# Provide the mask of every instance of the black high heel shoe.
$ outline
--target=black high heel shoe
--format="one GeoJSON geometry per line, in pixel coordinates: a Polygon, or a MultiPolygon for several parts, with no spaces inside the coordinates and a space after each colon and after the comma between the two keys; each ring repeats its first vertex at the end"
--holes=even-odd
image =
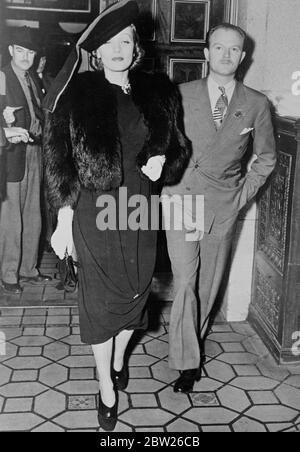
{"type": "Polygon", "coordinates": [[[114,383],[115,388],[116,388],[121,391],[125,390],[128,385],[129,377],[129,372],[127,364],[124,364],[122,370],[119,372],[118,372],[113,369],[112,370],[112,379],[114,383]]]}
{"type": "Polygon", "coordinates": [[[193,391],[193,388],[196,381],[200,381],[201,377],[201,370],[200,368],[198,369],[194,369],[186,370],[182,371],[180,376],[177,380],[174,387],[174,391],[175,393],[180,392],[186,394],[187,394],[193,391]]]}
{"type": "Polygon", "coordinates": [[[102,400],[100,391],[99,390],[98,418],[99,424],[102,429],[106,431],[113,431],[115,428],[117,422],[118,408],[118,395],[117,391],[113,390],[115,391],[116,400],[114,406],[110,408],[105,405],[102,400]]]}

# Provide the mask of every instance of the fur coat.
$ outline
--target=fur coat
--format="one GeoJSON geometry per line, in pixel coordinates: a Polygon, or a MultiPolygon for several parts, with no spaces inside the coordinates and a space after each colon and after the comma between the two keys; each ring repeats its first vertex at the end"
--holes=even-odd
{"type": "MultiPolygon", "coordinates": [[[[118,127],[117,104],[112,87],[101,72],[87,72],[76,75],[59,102],[55,111],[46,113],[44,137],[44,154],[45,174],[50,204],[56,208],[75,204],[81,187],[95,191],[108,191],[122,186],[122,149],[118,127]]],[[[137,156],[136,162],[139,169],[146,164],[150,157],[158,155],[166,155],[166,161],[161,180],[162,184],[171,185],[179,182],[186,168],[191,156],[190,144],[184,133],[180,93],[167,76],[160,74],[152,75],[140,72],[131,72],[130,77],[133,101],[142,113],[148,132],[144,145],[137,156]]],[[[145,177],[141,172],[141,177],[145,177]]]]}

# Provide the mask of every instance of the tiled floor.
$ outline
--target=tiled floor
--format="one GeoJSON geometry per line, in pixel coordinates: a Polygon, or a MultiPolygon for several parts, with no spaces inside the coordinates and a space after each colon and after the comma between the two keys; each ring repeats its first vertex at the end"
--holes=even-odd
{"type": "MultiPolygon", "coordinates": [[[[168,327],[171,304],[154,302],[152,306],[151,325],[147,334],[134,338],[130,360],[130,380],[127,391],[120,393],[119,420],[115,432],[255,432],[300,431],[300,368],[284,368],[276,366],[263,344],[247,323],[228,324],[216,322],[207,342],[207,359],[202,380],[196,384],[194,393],[190,395],[175,394],[172,387],[178,373],[168,368],[168,327]]],[[[98,431],[96,407],[97,380],[91,348],[80,343],[77,308],[63,307],[46,308],[0,308],[0,431],[98,431]]]]}

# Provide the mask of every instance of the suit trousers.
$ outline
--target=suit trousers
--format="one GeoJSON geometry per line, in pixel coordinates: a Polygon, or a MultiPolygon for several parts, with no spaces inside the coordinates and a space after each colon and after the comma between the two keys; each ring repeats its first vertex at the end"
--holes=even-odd
{"type": "Polygon", "coordinates": [[[41,183],[41,150],[39,146],[33,145],[28,145],[26,149],[26,164],[24,177],[22,181],[14,183],[7,182],[7,195],[1,206],[0,217],[0,268],[1,278],[5,283],[14,284],[18,283],[19,276],[32,277],[37,276],[38,272],[36,268],[38,256],[38,251],[41,227],[40,189],[41,183]]]}
{"type": "Polygon", "coordinates": [[[174,278],[175,294],[171,312],[169,336],[169,367],[178,370],[185,370],[199,368],[201,361],[202,340],[206,335],[211,313],[225,273],[226,267],[228,263],[237,222],[237,216],[219,225],[214,225],[210,233],[205,233],[201,241],[186,241],[186,230],[166,230],[168,249],[174,278]]]}

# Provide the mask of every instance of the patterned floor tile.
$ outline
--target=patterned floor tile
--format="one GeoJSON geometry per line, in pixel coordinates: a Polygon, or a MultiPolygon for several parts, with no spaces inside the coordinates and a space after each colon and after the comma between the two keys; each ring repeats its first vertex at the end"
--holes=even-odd
{"type": "Polygon", "coordinates": [[[24,309],[23,308],[17,309],[19,308],[0,308],[0,317],[9,316],[13,316],[22,317],[24,313],[24,309]]]}
{"type": "Polygon", "coordinates": [[[72,368],[79,368],[94,367],[95,365],[95,361],[93,356],[68,356],[60,361],[59,364],[72,368]]]}
{"type": "Polygon", "coordinates": [[[249,400],[244,391],[240,390],[241,389],[234,388],[228,385],[217,392],[217,394],[222,406],[232,409],[241,413],[247,409],[251,404],[249,400]]]}
{"type": "Polygon", "coordinates": [[[41,327],[25,327],[24,330],[23,335],[26,336],[43,336],[45,331],[44,327],[40,328],[41,327]]]}
{"type": "Polygon", "coordinates": [[[191,399],[193,407],[213,406],[218,406],[220,405],[216,396],[214,392],[206,392],[204,393],[197,392],[189,394],[191,399]]]}
{"type": "Polygon", "coordinates": [[[28,413],[25,415],[22,413],[13,413],[9,414],[0,414],[0,421],[1,431],[3,432],[7,431],[8,432],[16,432],[16,431],[20,432],[29,431],[38,425],[44,422],[44,419],[32,413],[28,413]]]}
{"type": "Polygon", "coordinates": [[[241,342],[245,337],[239,334],[235,333],[231,332],[233,333],[214,333],[210,335],[209,336],[209,340],[211,340],[219,343],[228,342],[228,343],[233,342],[241,342]]]}
{"type": "Polygon", "coordinates": [[[152,366],[151,367],[152,373],[154,378],[163,382],[168,383],[173,383],[179,376],[179,372],[175,370],[170,368],[167,361],[164,360],[157,363],[152,366]]]}
{"type": "Polygon", "coordinates": [[[217,343],[210,340],[207,340],[205,346],[205,354],[209,357],[214,358],[222,354],[223,352],[221,346],[217,343]]]}
{"type": "Polygon", "coordinates": [[[99,386],[97,381],[93,380],[88,381],[74,380],[73,381],[69,381],[58,386],[57,387],[56,389],[67,394],[72,395],[83,395],[87,394],[91,395],[93,394],[97,394],[99,390],[99,386]]]}
{"type": "Polygon", "coordinates": [[[48,316],[69,316],[71,312],[70,308],[49,308],[48,311],[48,316]]]}
{"type": "Polygon", "coordinates": [[[73,396],[69,396],[68,399],[68,410],[96,410],[96,397],[92,395],[86,395],[84,396],[80,395],[77,395],[73,396]]]}
{"type": "Polygon", "coordinates": [[[50,422],[47,422],[32,430],[32,432],[64,432],[66,431],[62,428],[50,422]]]}
{"type": "Polygon", "coordinates": [[[0,364],[0,386],[1,386],[9,382],[12,372],[12,370],[8,368],[3,365],[0,364]]]}
{"type": "Polygon", "coordinates": [[[281,432],[287,430],[288,430],[294,427],[293,424],[289,423],[274,423],[272,424],[266,424],[266,428],[271,432],[277,433],[275,432],[281,432]]]}
{"type": "Polygon", "coordinates": [[[212,392],[216,391],[223,386],[224,383],[222,383],[213,379],[207,378],[202,378],[200,381],[195,383],[194,388],[194,392],[212,392]]]}
{"type": "Polygon", "coordinates": [[[57,325],[67,325],[70,323],[70,319],[69,316],[49,316],[47,319],[47,328],[48,326],[57,325]]]}
{"type": "Polygon", "coordinates": [[[296,375],[289,377],[286,381],[285,379],[285,384],[295,387],[300,389],[300,375],[296,375]]]}
{"type": "Polygon", "coordinates": [[[0,414],[2,411],[2,409],[4,405],[5,401],[5,399],[4,398],[0,396],[0,414]]]}
{"type": "Polygon", "coordinates": [[[266,405],[275,404],[273,405],[279,404],[279,401],[271,391],[249,391],[248,394],[252,401],[255,405],[266,405]]]}
{"type": "Polygon", "coordinates": [[[274,405],[268,405],[266,406],[256,406],[249,409],[246,413],[247,416],[254,418],[264,423],[275,422],[291,422],[297,415],[297,411],[293,410],[293,409],[282,406],[274,405]]]}
{"type": "Polygon", "coordinates": [[[224,351],[224,352],[228,353],[237,352],[245,352],[245,348],[239,343],[235,343],[235,342],[233,343],[222,343],[221,345],[224,351]]]}
{"type": "Polygon", "coordinates": [[[244,390],[271,390],[275,388],[279,383],[275,381],[265,377],[258,376],[256,377],[239,377],[233,380],[230,384],[244,390]]]}
{"type": "Polygon", "coordinates": [[[5,397],[25,397],[36,396],[44,392],[48,389],[43,385],[39,383],[35,382],[23,383],[24,382],[20,383],[9,383],[5,385],[0,387],[0,395],[1,395],[5,397]]]}
{"type": "Polygon", "coordinates": [[[287,369],[284,368],[276,365],[276,364],[271,356],[269,356],[257,362],[257,367],[258,367],[262,375],[266,377],[275,379],[279,381],[284,381],[290,375],[287,369]]]}
{"type": "Polygon", "coordinates": [[[217,357],[219,358],[217,359],[228,364],[233,365],[251,365],[256,364],[257,360],[257,356],[253,355],[254,354],[247,353],[243,352],[245,353],[225,353],[217,357]]]}
{"type": "Polygon", "coordinates": [[[233,332],[232,328],[230,324],[216,324],[211,327],[213,328],[211,328],[214,333],[224,332],[228,332],[232,333],[233,332]]]}
{"type": "Polygon", "coordinates": [[[53,423],[54,422],[64,428],[71,430],[82,429],[87,428],[97,428],[98,430],[99,425],[97,417],[97,410],[88,410],[86,411],[69,411],[64,413],[53,419],[53,423]]]}
{"type": "Polygon", "coordinates": [[[95,377],[95,369],[93,368],[73,368],[71,369],[70,370],[70,380],[93,380],[95,377]]]}
{"type": "Polygon", "coordinates": [[[29,308],[25,309],[24,315],[25,317],[30,316],[47,316],[45,315],[49,312],[48,311],[47,309],[34,308],[36,309],[27,309],[29,308]]]}
{"type": "Polygon", "coordinates": [[[225,408],[213,407],[206,407],[204,408],[193,408],[183,415],[183,417],[196,422],[201,425],[212,425],[216,424],[217,425],[228,424],[238,417],[238,414],[231,411],[225,408]]]}
{"type": "Polygon", "coordinates": [[[53,340],[44,336],[23,336],[16,339],[11,340],[11,344],[12,343],[21,347],[41,347],[48,344],[52,342],[53,340]]]}
{"type": "Polygon", "coordinates": [[[81,340],[80,335],[70,335],[72,336],[65,337],[62,339],[60,340],[63,342],[70,345],[83,345],[81,340]]]}
{"type": "Polygon", "coordinates": [[[159,340],[155,340],[145,344],[145,349],[148,354],[158,358],[164,358],[168,356],[168,353],[169,349],[168,344],[162,341],[159,340]]]}
{"type": "MultiPolygon", "coordinates": [[[[151,373],[149,368],[145,367],[131,367],[129,370],[129,374],[130,378],[151,378],[151,373]]],[[[159,380],[161,379],[156,376],[155,378],[159,380]]]]}
{"type": "Polygon", "coordinates": [[[235,378],[235,375],[233,371],[231,366],[225,363],[217,361],[212,361],[207,364],[205,364],[205,370],[209,377],[224,382],[228,382],[235,378]]]}
{"type": "MultiPolygon", "coordinates": [[[[128,433],[133,431],[133,428],[132,428],[125,424],[121,422],[117,422],[117,424],[115,430],[116,433],[128,433]]],[[[98,430],[101,431],[101,430],[102,429],[98,430]]]]}
{"type": "Polygon", "coordinates": [[[153,393],[158,391],[162,389],[165,385],[166,384],[153,379],[130,379],[129,382],[128,386],[126,390],[129,393],[153,393]]]}
{"type": "Polygon", "coordinates": [[[234,369],[238,376],[260,376],[260,373],[257,367],[250,365],[233,365],[233,369],[234,369]]]}
{"type": "Polygon", "coordinates": [[[42,347],[21,347],[19,351],[19,356],[41,356],[42,352],[42,347]]]}
{"type": "Polygon", "coordinates": [[[294,387],[284,384],[280,386],[274,391],[276,396],[277,396],[281,403],[287,406],[295,409],[299,411],[300,411],[300,390],[294,387]]]}
{"type": "Polygon", "coordinates": [[[61,342],[56,342],[49,344],[44,347],[44,353],[43,353],[46,358],[57,361],[69,355],[69,346],[61,342]]]}
{"type": "Polygon", "coordinates": [[[250,433],[263,432],[267,432],[267,430],[264,425],[260,423],[250,419],[246,417],[243,417],[233,424],[233,428],[234,432],[239,433],[237,432],[245,433],[249,432],[250,433]]]}
{"type": "MultiPolygon", "coordinates": [[[[5,406],[4,412],[6,413],[29,412],[32,410],[33,400],[33,398],[13,398],[11,399],[7,399],[5,406]]],[[[0,424],[0,428],[1,430],[1,426],[0,424]]]]}
{"type": "Polygon", "coordinates": [[[131,355],[130,359],[129,360],[129,366],[137,367],[142,366],[150,366],[158,361],[158,358],[153,357],[148,355],[131,355]]]}
{"type": "Polygon", "coordinates": [[[162,408],[163,408],[176,414],[180,414],[187,410],[192,406],[190,401],[187,395],[176,393],[175,394],[172,387],[168,387],[162,391],[158,394],[159,398],[162,408]]]}
{"type": "Polygon", "coordinates": [[[44,325],[46,322],[46,316],[26,316],[28,317],[23,317],[22,322],[22,323],[24,326],[33,325],[39,325],[37,326],[44,325]]]}
{"type": "MultiPolygon", "coordinates": [[[[37,381],[38,377],[38,371],[36,370],[15,370],[14,372],[13,370],[12,381],[13,382],[26,382],[37,381]]],[[[0,371],[0,376],[1,374],[1,369],[0,371]]],[[[0,378],[1,380],[1,376],[0,378]]]]}
{"type": "Polygon", "coordinates": [[[120,416],[120,420],[130,424],[138,427],[145,426],[160,426],[164,425],[168,423],[172,420],[173,416],[172,414],[160,409],[154,409],[148,408],[150,409],[132,409],[124,413],[120,416]]]}
{"type": "Polygon", "coordinates": [[[168,433],[169,432],[190,433],[199,433],[199,426],[191,422],[181,419],[177,419],[177,420],[168,425],[166,429],[168,433]]]}
{"type": "Polygon", "coordinates": [[[21,316],[3,316],[5,317],[0,317],[0,327],[11,326],[20,326],[22,318],[21,316]]]}
{"type": "Polygon", "coordinates": [[[132,406],[135,408],[157,408],[158,404],[156,398],[154,394],[132,394],[131,396],[132,406]]]}
{"type": "Polygon", "coordinates": [[[4,363],[9,367],[17,370],[26,369],[39,369],[46,366],[51,363],[48,359],[38,356],[40,357],[18,357],[10,359],[4,363]]]}
{"type": "Polygon", "coordinates": [[[54,339],[59,340],[63,338],[69,337],[70,333],[70,328],[68,327],[50,327],[46,328],[46,336],[54,339]]]}
{"type": "Polygon", "coordinates": [[[17,338],[22,335],[22,328],[2,327],[1,328],[1,333],[5,336],[6,340],[6,341],[10,341],[13,339],[17,338]]]}
{"type": "Polygon", "coordinates": [[[39,379],[40,382],[51,387],[54,387],[68,380],[68,370],[64,367],[60,365],[56,364],[52,364],[42,369],[41,368],[39,379]]]}
{"type": "Polygon", "coordinates": [[[151,428],[147,427],[149,428],[144,429],[146,428],[136,428],[135,431],[138,432],[145,433],[143,432],[151,433],[155,433],[164,432],[164,429],[162,428],[151,428]]]}

